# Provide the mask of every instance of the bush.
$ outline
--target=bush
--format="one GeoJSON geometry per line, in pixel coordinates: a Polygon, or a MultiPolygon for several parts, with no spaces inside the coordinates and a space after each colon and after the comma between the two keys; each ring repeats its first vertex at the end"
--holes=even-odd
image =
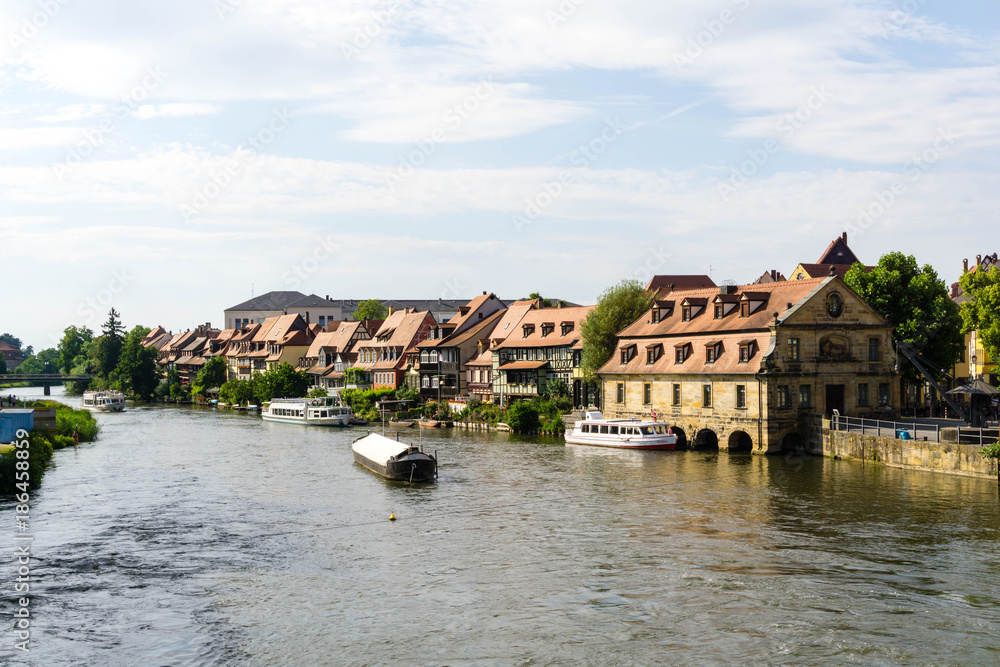
{"type": "Polygon", "coordinates": [[[328,397],[328,393],[326,388],[317,386],[310,390],[306,397],[311,398],[323,398],[328,397]]]}
{"type": "Polygon", "coordinates": [[[17,458],[17,452],[22,450],[13,449],[4,453],[0,458],[0,494],[7,495],[15,494],[21,491],[17,486],[18,482],[23,482],[26,480],[18,480],[17,475],[26,471],[17,471],[17,461],[28,460],[28,478],[29,488],[38,488],[41,483],[42,476],[52,456],[53,448],[47,437],[41,433],[33,431],[28,436],[28,459],[21,459],[17,458]]]}
{"type": "Polygon", "coordinates": [[[79,431],[80,442],[96,441],[100,428],[92,414],[87,409],[76,409],[59,402],[48,400],[39,400],[26,404],[26,407],[56,407],[56,433],[62,436],[72,438],[75,429],[79,431]]]}
{"type": "Polygon", "coordinates": [[[540,432],[547,434],[556,435],[565,432],[566,428],[565,424],[561,417],[557,417],[551,420],[546,420],[546,423],[541,427],[540,432]]]}
{"type": "Polygon", "coordinates": [[[508,408],[507,413],[507,423],[515,433],[530,433],[539,431],[539,413],[536,405],[532,402],[526,402],[522,401],[515,403],[508,408]]]}

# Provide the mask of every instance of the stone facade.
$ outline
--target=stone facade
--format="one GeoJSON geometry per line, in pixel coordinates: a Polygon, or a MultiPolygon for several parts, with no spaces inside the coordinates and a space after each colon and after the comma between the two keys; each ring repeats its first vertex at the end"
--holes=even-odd
{"type": "Polygon", "coordinates": [[[681,440],[699,446],[768,453],[804,448],[810,437],[806,416],[813,413],[861,414],[880,404],[898,405],[898,385],[889,324],[835,276],[823,279],[794,281],[707,290],[688,290],[661,296],[651,312],[619,334],[619,353],[600,370],[606,417],[656,417],[671,424],[681,440]]]}

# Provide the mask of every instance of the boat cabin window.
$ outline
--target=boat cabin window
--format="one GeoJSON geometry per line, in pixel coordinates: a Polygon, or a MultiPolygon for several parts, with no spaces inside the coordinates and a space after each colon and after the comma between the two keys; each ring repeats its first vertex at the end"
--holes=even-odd
{"type": "Polygon", "coordinates": [[[581,432],[585,433],[589,433],[590,429],[589,425],[585,424],[581,426],[581,432]]]}
{"type": "Polygon", "coordinates": [[[653,433],[652,427],[646,426],[641,429],[644,435],[652,435],[653,433]]]}
{"type": "Polygon", "coordinates": [[[616,436],[619,432],[619,427],[617,426],[611,426],[610,429],[610,434],[615,434],[616,436]]]}
{"type": "Polygon", "coordinates": [[[608,432],[608,426],[606,425],[601,425],[600,428],[600,433],[605,434],[609,433],[608,432]]]}

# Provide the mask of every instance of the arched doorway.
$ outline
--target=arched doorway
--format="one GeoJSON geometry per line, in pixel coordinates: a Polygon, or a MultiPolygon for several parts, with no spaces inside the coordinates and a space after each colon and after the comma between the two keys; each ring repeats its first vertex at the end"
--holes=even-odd
{"type": "Polygon", "coordinates": [[[675,426],[671,426],[671,429],[677,440],[675,447],[678,450],[687,450],[689,445],[685,431],[681,428],[675,426]]]}
{"type": "Polygon", "coordinates": [[[786,434],[782,440],[781,449],[781,453],[790,453],[788,452],[799,454],[805,451],[804,441],[801,435],[792,431],[791,433],[786,434]]]}
{"type": "Polygon", "coordinates": [[[694,443],[694,449],[707,451],[718,450],[719,446],[718,437],[716,433],[709,429],[700,429],[697,433],[694,443]]]}
{"type": "Polygon", "coordinates": [[[728,442],[728,449],[730,453],[752,453],[753,445],[752,437],[747,433],[743,431],[734,431],[730,436],[728,442]]]}

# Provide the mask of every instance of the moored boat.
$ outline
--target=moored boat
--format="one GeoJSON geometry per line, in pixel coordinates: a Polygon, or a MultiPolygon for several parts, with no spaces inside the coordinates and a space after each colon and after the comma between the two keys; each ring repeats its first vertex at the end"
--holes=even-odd
{"type": "Polygon", "coordinates": [[[352,450],[357,463],[381,476],[392,480],[414,482],[432,482],[437,476],[437,458],[423,452],[420,447],[390,439],[376,433],[371,433],[355,440],[352,444],[352,450]]]}
{"type": "Polygon", "coordinates": [[[82,399],[83,407],[96,411],[103,412],[120,412],[125,410],[125,400],[124,396],[120,391],[114,390],[106,390],[104,391],[84,391],[82,399]]]}
{"type": "Polygon", "coordinates": [[[339,399],[332,397],[320,398],[286,398],[272,399],[262,414],[263,421],[301,424],[315,426],[348,426],[353,416],[351,408],[340,403],[339,399]]]}
{"type": "Polygon", "coordinates": [[[440,428],[442,425],[442,421],[432,420],[420,420],[417,425],[421,428],[440,428]]]}
{"type": "Polygon", "coordinates": [[[677,437],[672,432],[669,426],[663,422],[645,421],[638,419],[605,419],[600,411],[586,411],[583,420],[575,421],[573,430],[565,436],[566,443],[573,444],[635,449],[673,450],[676,445],[677,437]]]}

